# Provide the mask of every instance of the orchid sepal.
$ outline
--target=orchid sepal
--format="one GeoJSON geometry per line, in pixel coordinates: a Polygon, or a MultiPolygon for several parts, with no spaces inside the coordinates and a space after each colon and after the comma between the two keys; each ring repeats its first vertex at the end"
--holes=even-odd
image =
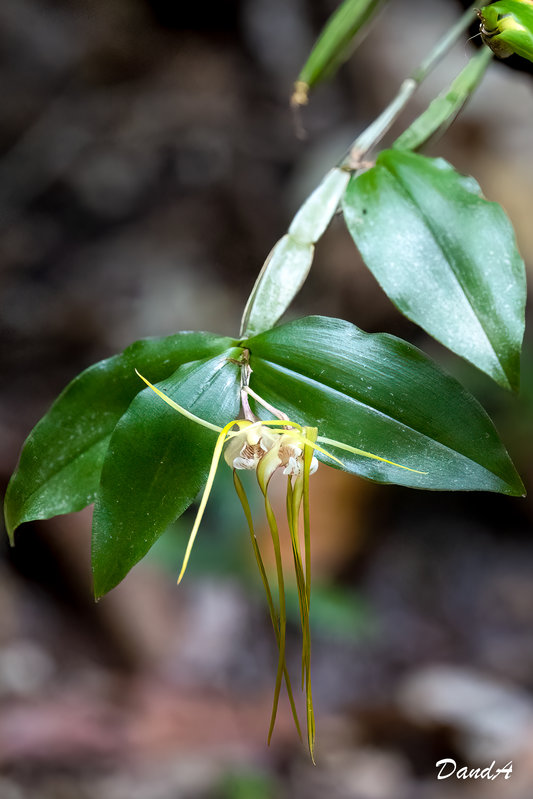
{"type": "Polygon", "coordinates": [[[311,686],[311,647],[309,615],[311,567],[309,505],[309,477],[317,468],[316,452],[344,467],[343,461],[320,445],[324,444],[364,457],[371,458],[413,472],[424,473],[328,437],[318,435],[317,427],[305,426],[288,419],[284,413],[267,404],[246,385],[241,391],[245,398],[247,393],[278,418],[261,420],[254,417],[247,403],[241,402],[247,418],[230,420],[223,428],[204,420],[179,405],[137,372],[146,385],[171,407],[190,420],[218,433],[205,486],[187,546],[177,583],[181,583],[201,523],[223,450],[226,462],[233,468],[235,488],[246,518],[256,559],[264,586],[278,649],[278,662],[270,724],[267,739],[270,744],[275,724],[283,677],[285,681],[296,727],[301,738],[301,731],[285,659],[286,617],[285,584],[278,524],[268,496],[268,489],[272,476],[280,467],[287,476],[287,519],[291,541],[300,609],[302,636],[302,688],[305,692],[308,748],[314,764],[315,722],[311,686]],[[243,486],[236,473],[236,469],[255,469],[258,483],[264,498],[265,510],[274,550],[278,585],[279,613],[277,617],[270,587],[255,535],[250,509],[243,486]],[[300,547],[299,518],[302,505],[304,528],[304,561],[300,547]]]}

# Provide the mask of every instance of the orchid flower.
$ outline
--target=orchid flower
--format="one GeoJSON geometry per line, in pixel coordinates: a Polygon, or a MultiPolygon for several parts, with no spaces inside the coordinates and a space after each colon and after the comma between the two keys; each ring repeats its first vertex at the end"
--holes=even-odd
{"type": "Polygon", "coordinates": [[[311,688],[310,657],[311,650],[309,617],[310,597],[310,567],[309,477],[319,468],[314,452],[318,452],[343,467],[341,460],[319,445],[323,443],[365,457],[379,460],[409,471],[417,471],[341,442],[318,435],[317,427],[301,425],[291,420],[264,400],[249,387],[247,379],[241,389],[241,404],[246,418],[231,420],[222,428],[196,416],[172,400],[136,370],[138,375],[164,402],[190,420],[218,434],[206,483],[188,543],[178,581],[179,585],[184,574],[211,490],[222,452],[226,462],[233,470],[234,485],[246,518],[254,552],[264,586],[279,653],[273,704],[268,737],[269,744],[273,733],[283,677],[285,682],[293,716],[298,733],[301,739],[301,730],[285,658],[286,618],[286,603],[280,541],[277,521],[268,496],[268,487],[273,474],[280,468],[287,479],[286,510],[294,563],[302,632],[302,688],[305,692],[308,748],[314,763],[315,726],[311,688]],[[278,586],[279,608],[277,612],[256,537],[249,503],[237,470],[255,470],[258,483],[264,498],[266,515],[274,548],[278,586]],[[260,420],[252,414],[248,402],[249,395],[277,418],[260,420]],[[304,553],[302,558],[299,523],[302,506],[304,553]]]}

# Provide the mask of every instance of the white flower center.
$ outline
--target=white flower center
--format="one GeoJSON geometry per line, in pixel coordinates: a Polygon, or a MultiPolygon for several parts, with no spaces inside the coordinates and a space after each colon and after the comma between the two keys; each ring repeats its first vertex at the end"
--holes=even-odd
{"type": "MultiPolygon", "coordinates": [[[[233,468],[237,469],[256,470],[259,462],[268,451],[276,450],[278,466],[283,468],[283,474],[297,476],[302,473],[304,465],[303,446],[304,442],[296,431],[274,432],[267,427],[254,424],[238,433],[228,442],[224,455],[226,462],[233,468]]],[[[310,466],[310,475],[318,469],[318,460],[313,456],[310,466]]]]}

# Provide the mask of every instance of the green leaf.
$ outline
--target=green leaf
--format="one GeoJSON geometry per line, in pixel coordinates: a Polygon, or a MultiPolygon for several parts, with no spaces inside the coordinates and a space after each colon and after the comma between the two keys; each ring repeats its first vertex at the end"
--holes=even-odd
{"type": "Polygon", "coordinates": [[[349,173],[343,169],[335,168],[330,170],[321,182],[306,200],[295,215],[287,233],[276,244],[267,258],[254,285],[244,311],[241,323],[241,336],[254,335],[272,327],[288,308],[306,279],[312,264],[314,252],[314,243],[323,235],[335,212],[348,183],[349,173]]]}
{"type": "Polygon", "coordinates": [[[289,235],[301,243],[316,243],[326,230],[336,210],[348,183],[350,175],[348,171],[338,168],[332,168],[302,205],[293,219],[288,231],[289,235]]]}
{"type": "MultiPolygon", "coordinates": [[[[251,387],[264,399],[286,413],[292,421],[319,427],[319,435],[348,444],[426,474],[419,474],[385,463],[352,454],[327,444],[322,445],[343,461],[346,470],[378,482],[441,490],[485,490],[514,495],[524,494],[523,486],[488,416],[476,400],[453,378],[445,374],[422,352],[398,338],[385,334],[368,334],[344,321],[320,317],[308,317],[276,328],[247,341],[252,369],[251,387]]],[[[335,467],[334,462],[317,453],[317,457],[335,467]]]]}
{"type": "Polygon", "coordinates": [[[244,335],[252,335],[273,326],[285,311],[304,283],[312,264],[314,252],[314,244],[309,242],[303,243],[294,238],[290,234],[286,234],[276,244],[267,258],[255,283],[244,311],[241,328],[244,335]]]}
{"type": "MultiPolygon", "coordinates": [[[[93,545],[92,556],[95,596],[99,597],[114,587],[147,552],[172,521],[181,515],[192,502],[206,480],[217,434],[186,418],[171,408],[149,388],[137,395],[113,432],[103,467],[93,518],[93,545]]],[[[240,366],[227,359],[239,357],[241,350],[231,349],[213,358],[184,365],[157,386],[169,397],[199,417],[221,427],[238,415],[240,366]]]]}
{"type": "Polygon", "coordinates": [[[37,424],[25,442],[18,467],[11,479],[6,493],[5,504],[6,527],[10,536],[21,523],[79,510],[94,501],[103,461],[112,431],[136,394],[143,389],[143,383],[134,372],[136,367],[154,381],[160,380],[174,372],[180,364],[223,351],[232,344],[231,340],[207,333],[183,332],[167,337],[140,340],[132,344],[122,353],[93,365],[76,377],[64,390],[47,413],[37,424]]]}
{"type": "Polygon", "coordinates": [[[403,314],[418,324],[443,344],[475,365],[504,387],[518,389],[520,350],[523,336],[526,288],[524,264],[518,252],[511,224],[500,206],[484,199],[476,181],[459,175],[446,161],[389,149],[380,154],[374,167],[350,182],[343,201],[344,214],[348,228],[366,263],[384,290],[403,314]]]}
{"type": "Polygon", "coordinates": [[[492,60],[492,53],[483,47],[470,61],[448,88],[430,103],[428,107],[396,140],[393,145],[393,149],[410,150],[417,150],[437,135],[442,135],[452,123],[479,84],[492,60]]]}
{"type": "Polygon", "coordinates": [[[355,39],[364,29],[367,24],[387,0],[344,0],[330,17],[320,35],[298,77],[292,99],[294,106],[307,103],[309,89],[324,79],[332,76],[343,62],[349,58],[357,43],[355,39]]]}

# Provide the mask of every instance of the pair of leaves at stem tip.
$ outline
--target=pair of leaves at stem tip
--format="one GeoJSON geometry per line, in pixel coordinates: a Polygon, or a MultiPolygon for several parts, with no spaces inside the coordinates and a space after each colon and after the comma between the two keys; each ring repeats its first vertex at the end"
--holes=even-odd
{"type": "Polygon", "coordinates": [[[412,135],[400,137],[394,148],[380,153],[374,166],[363,173],[351,175],[339,168],[332,170],[310,196],[296,215],[287,233],[274,247],[256,282],[243,316],[243,336],[253,336],[271,329],[287,309],[306,278],[313,260],[314,244],[325,230],[337,205],[341,201],[345,222],[364,261],[391,300],[403,314],[451,350],[469,361],[505,388],[518,390],[520,375],[520,352],[524,332],[526,290],[525,267],[517,248],[513,228],[499,204],[485,200],[475,180],[461,175],[442,159],[431,159],[405,150],[418,141],[421,132],[413,130],[412,135]]]}
{"type": "MultiPolygon", "coordinates": [[[[21,523],[78,510],[96,500],[93,528],[93,564],[96,596],[102,595],[116,585],[145,554],[170,523],[191,504],[207,478],[216,434],[177,414],[145,388],[133,369],[137,368],[172,399],[201,418],[220,427],[239,416],[240,358],[244,346],[250,351],[251,387],[270,404],[283,410],[295,423],[316,426],[323,439],[336,440],[393,462],[375,460],[327,445],[331,452],[342,460],[343,469],[375,481],[436,490],[488,490],[520,496],[524,488],[491,422],[477,401],[455,380],[441,371],[428,357],[404,341],[385,334],[367,334],[345,321],[311,316],[281,326],[243,342],[200,333],[182,333],[175,336],[138,342],[120,355],[89,368],[67,387],[29,436],[6,494],[6,520],[10,536],[21,523]]],[[[265,419],[265,410],[252,404],[257,416],[265,419]]]]}

